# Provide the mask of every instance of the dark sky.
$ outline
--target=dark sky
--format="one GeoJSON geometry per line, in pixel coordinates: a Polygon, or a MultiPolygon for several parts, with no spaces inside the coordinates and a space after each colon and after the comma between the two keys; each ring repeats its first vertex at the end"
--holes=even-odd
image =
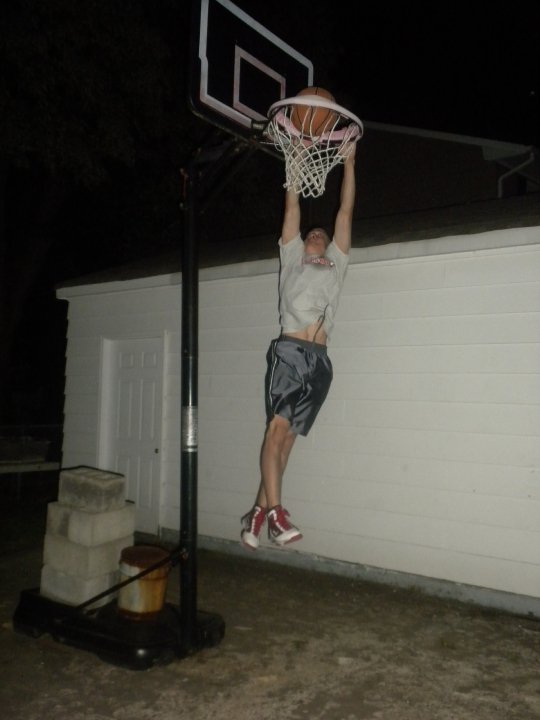
{"type": "Polygon", "coordinates": [[[365,120],[402,125],[526,144],[539,143],[540,41],[540,3],[499,1],[464,3],[414,2],[355,4],[344,0],[278,3],[290,9],[285,21],[276,15],[276,4],[237,0],[236,4],[314,61],[316,84],[329,83],[334,94],[350,101],[356,114],[365,120]]]}
{"type": "MultiPolygon", "coordinates": [[[[66,0],[20,0],[21,14],[10,4],[18,44],[11,49],[22,78],[25,59],[43,56],[42,66],[27,64],[33,93],[27,93],[14,76],[0,86],[0,95],[24,106],[19,121],[0,136],[15,160],[7,177],[5,235],[14,255],[29,242],[48,236],[52,248],[27,298],[17,334],[13,387],[25,395],[17,396],[15,417],[25,422],[62,417],[66,305],[55,300],[56,283],[180,245],[180,154],[179,139],[193,144],[197,133],[185,130],[178,108],[188,102],[184,95],[190,28],[186,18],[190,0],[100,1],[79,6],[66,0]],[[62,161],[81,160],[82,171],[89,174],[104,142],[109,156],[110,176],[90,187],[62,161]],[[168,49],[157,58],[152,45],[140,47],[146,35],[125,10],[131,8],[134,19],[146,12],[149,25],[168,49]],[[163,111],[155,114],[162,124],[160,140],[151,137],[152,90],[163,111]],[[110,73],[92,72],[92,62],[103,65],[113,60],[110,73]],[[168,85],[165,91],[155,86],[155,65],[168,85]],[[94,31],[104,24],[87,48],[80,44],[91,35],[84,23],[94,31]],[[46,26],[48,43],[41,44],[41,21],[46,26]],[[138,93],[138,82],[150,85],[150,92],[138,93]],[[27,151],[37,137],[41,137],[37,152],[27,151]],[[28,17],[35,21],[25,42],[28,17]],[[35,355],[35,345],[48,348],[44,354],[35,355]],[[124,51],[127,63],[125,72],[119,58],[124,51]],[[138,99],[151,100],[142,110],[138,99]],[[60,89],[59,102],[49,96],[60,89]],[[118,14],[118,30],[110,26],[118,14]],[[49,147],[54,161],[46,164],[49,147]],[[39,215],[42,224],[30,225],[39,215]],[[133,163],[123,162],[133,152],[133,163]],[[54,126],[56,113],[63,121],[54,126]]],[[[539,129],[540,3],[491,1],[456,5],[430,2],[356,3],[346,0],[236,0],[237,5],[315,63],[315,83],[326,88],[363,120],[540,146],[539,129]]],[[[264,202],[265,232],[275,231],[267,225],[273,216],[257,165],[252,176],[240,174],[234,182],[248,197],[249,214],[255,216],[255,202],[264,202]]],[[[240,215],[245,235],[256,234],[232,200],[218,209],[222,229],[240,215]]],[[[275,188],[281,199],[281,177],[275,188]]]]}

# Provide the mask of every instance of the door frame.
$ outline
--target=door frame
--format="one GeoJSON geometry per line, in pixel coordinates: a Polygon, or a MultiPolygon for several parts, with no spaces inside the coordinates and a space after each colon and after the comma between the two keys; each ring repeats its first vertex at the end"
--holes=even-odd
{"type": "Polygon", "coordinates": [[[161,359],[159,369],[161,375],[160,402],[161,414],[155,421],[159,425],[160,447],[159,457],[156,463],[156,475],[151,489],[155,531],[157,536],[161,525],[161,491],[163,472],[163,468],[164,406],[164,396],[165,380],[164,376],[165,358],[165,337],[163,333],[158,336],[101,337],[101,344],[99,374],[99,388],[98,395],[99,399],[98,416],[97,453],[98,467],[116,472],[113,468],[113,460],[112,456],[113,444],[109,441],[111,436],[111,427],[115,420],[115,409],[114,394],[111,390],[115,377],[114,362],[120,343],[132,341],[157,341],[160,345],[161,359]]]}

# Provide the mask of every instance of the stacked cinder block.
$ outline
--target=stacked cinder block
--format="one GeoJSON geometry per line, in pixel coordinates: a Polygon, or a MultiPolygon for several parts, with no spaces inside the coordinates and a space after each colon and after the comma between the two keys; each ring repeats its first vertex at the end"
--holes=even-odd
{"type": "MultiPolygon", "coordinates": [[[[49,503],[48,508],[40,591],[42,595],[67,604],[78,605],[112,587],[119,579],[119,562],[121,550],[134,544],[135,506],[125,501],[125,477],[118,474],[87,467],[77,467],[60,472],[58,501],[49,503]]],[[[107,596],[95,605],[108,603],[114,598],[107,596]]]]}

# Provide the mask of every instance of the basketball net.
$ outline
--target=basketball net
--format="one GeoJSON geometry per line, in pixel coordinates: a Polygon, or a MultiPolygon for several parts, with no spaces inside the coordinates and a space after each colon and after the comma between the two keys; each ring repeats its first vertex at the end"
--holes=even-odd
{"type": "Polygon", "coordinates": [[[306,197],[320,197],[324,192],[328,175],[333,168],[344,162],[352,150],[353,144],[361,138],[363,133],[363,126],[361,120],[344,108],[318,96],[309,96],[305,95],[286,99],[275,103],[270,108],[268,114],[269,121],[265,129],[264,134],[284,156],[286,181],[284,187],[306,197]],[[331,110],[331,120],[325,125],[322,133],[318,135],[309,127],[298,129],[291,119],[295,108],[300,105],[331,110]]]}

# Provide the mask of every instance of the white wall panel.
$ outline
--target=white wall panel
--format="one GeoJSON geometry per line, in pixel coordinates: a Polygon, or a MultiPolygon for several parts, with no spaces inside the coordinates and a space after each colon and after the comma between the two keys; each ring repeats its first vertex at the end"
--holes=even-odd
{"type": "MultiPolygon", "coordinates": [[[[527,343],[499,345],[498,344],[457,346],[447,345],[429,345],[414,347],[356,347],[348,336],[344,338],[340,333],[340,345],[332,346],[332,360],[334,367],[340,372],[354,375],[377,373],[447,373],[491,373],[504,374],[537,373],[540,356],[540,342],[531,341],[527,343]]],[[[351,383],[351,378],[346,379],[351,383]]]]}
{"type": "Polygon", "coordinates": [[[359,427],[367,426],[468,432],[469,433],[485,433],[505,435],[536,435],[540,426],[540,406],[531,404],[512,405],[503,403],[447,402],[365,400],[361,399],[344,399],[343,424],[359,427]]]}
{"type": "MultiPolygon", "coordinates": [[[[340,398],[372,400],[421,401],[441,402],[496,403],[509,404],[514,403],[536,405],[540,396],[540,375],[532,373],[492,373],[480,372],[460,373],[393,373],[371,372],[357,382],[351,384],[350,377],[339,368],[340,372],[335,376],[332,386],[332,396],[340,398]]],[[[358,375],[364,372],[360,369],[358,375]]]]}
{"type": "MultiPolygon", "coordinates": [[[[453,308],[462,308],[464,312],[470,315],[493,314],[495,308],[500,313],[528,312],[536,303],[540,289],[540,281],[522,284],[513,283],[494,286],[490,290],[496,290],[496,301],[492,292],[486,294],[484,286],[446,288],[433,288],[425,290],[394,292],[389,289],[385,292],[367,293],[363,291],[363,285],[356,284],[350,288],[350,282],[340,305],[339,314],[340,324],[354,320],[396,318],[411,318],[448,316],[453,308]]],[[[356,271],[352,267],[349,276],[356,271]]]]}
{"type": "MultiPolygon", "coordinates": [[[[334,383],[311,435],[296,441],[284,482],[284,503],[304,532],[304,540],[293,550],[304,554],[540,598],[540,231],[529,228],[354,251],[329,351],[334,367],[334,383]]],[[[253,501],[259,479],[258,456],[264,430],[264,389],[265,357],[269,342],[277,333],[277,262],[269,265],[265,273],[250,277],[248,264],[201,280],[199,309],[199,530],[203,535],[237,542],[240,518],[253,501]]],[[[100,339],[166,334],[163,422],[161,527],[177,531],[179,523],[180,409],[180,289],[175,280],[160,279],[158,286],[130,289],[129,282],[70,297],[67,361],[64,456],[73,464],[90,464],[97,437],[100,339]]]]}

